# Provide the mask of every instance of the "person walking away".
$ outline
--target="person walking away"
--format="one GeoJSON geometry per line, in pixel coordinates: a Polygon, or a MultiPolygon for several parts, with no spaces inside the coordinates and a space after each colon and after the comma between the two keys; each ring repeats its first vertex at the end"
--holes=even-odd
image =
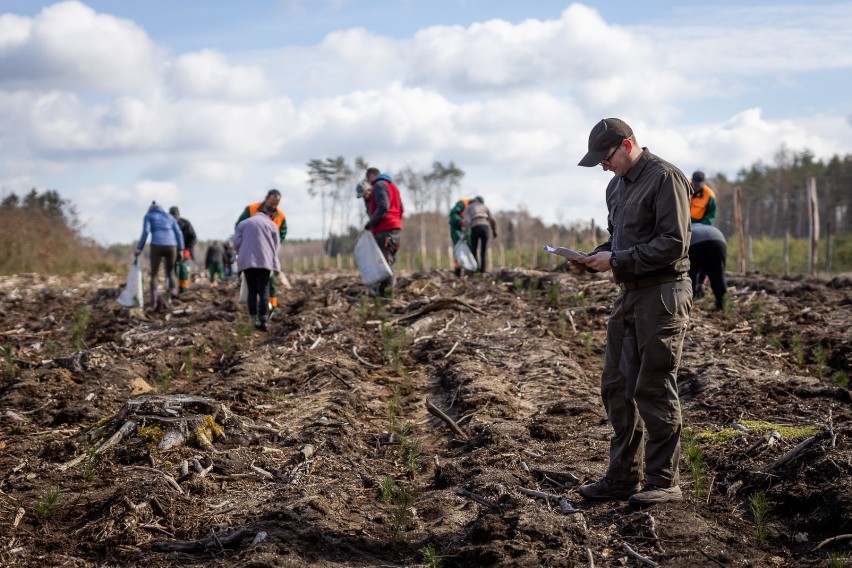
{"type": "Polygon", "coordinates": [[[220,282],[224,277],[224,271],[223,267],[224,261],[224,249],[218,241],[214,241],[207,249],[205,261],[205,266],[208,271],[209,283],[211,287],[217,286],[217,275],[220,282]]]}
{"type": "Polygon", "coordinates": [[[263,203],[255,213],[237,224],[232,242],[237,253],[238,272],[244,273],[248,290],[248,311],[256,330],[267,331],[270,310],[269,293],[269,281],[272,273],[280,271],[279,251],[280,243],[279,228],[274,221],[275,209],[267,209],[263,203]]]}
{"type": "MultiPolygon", "coordinates": [[[[464,214],[472,199],[464,198],[456,202],[449,214],[449,224],[451,241],[454,247],[465,235],[464,226],[464,214]]],[[[454,261],[454,273],[457,277],[461,275],[462,268],[460,264],[454,261]]],[[[468,246],[471,243],[467,242],[468,246]]]]}
{"type": "MultiPolygon", "coordinates": [[[[243,210],[237,221],[237,224],[261,211],[261,207],[268,212],[268,215],[276,225],[279,233],[279,243],[283,243],[286,237],[287,231],[286,217],[283,211],[279,206],[281,199],[281,192],[273,188],[268,191],[264,200],[250,204],[243,210]]],[[[277,291],[277,284],[275,274],[271,274],[269,281],[269,298],[270,304],[273,310],[277,308],[278,304],[277,291]]]]}
{"type": "Polygon", "coordinates": [[[162,262],[165,270],[165,285],[172,299],[177,298],[178,292],[176,281],[175,264],[184,249],[183,235],[175,218],[160,207],[156,202],[152,202],[143,220],[143,229],[135,251],[136,258],[141,254],[149,235],[151,236],[150,255],[151,276],[150,281],[150,296],[151,306],[156,307],[157,303],[157,281],[159,269],[162,262]]]}
{"type": "Polygon", "coordinates": [[[178,290],[180,294],[189,288],[191,269],[194,262],[194,248],[197,241],[197,237],[193,227],[189,220],[181,217],[177,206],[173,206],[169,208],[169,213],[176,219],[183,236],[184,244],[183,253],[177,257],[175,269],[179,285],[178,290]]]}
{"type": "MultiPolygon", "coordinates": [[[[369,218],[364,228],[371,231],[381,251],[392,270],[401,241],[402,221],[404,210],[399,190],[389,175],[380,172],[379,168],[371,167],[366,170],[367,187],[363,191],[362,195],[369,218]]],[[[377,284],[374,293],[381,297],[385,297],[388,288],[393,289],[395,278],[392,274],[389,278],[377,284]]]]}
{"type": "Polygon", "coordinates": [[[724,306],[724,298],[727,286],[725,275],[727,250],[725,237],[721,231],[715,227],[698,223],[692,223],[692,236],[689,251],[690,268],[689,275],[693,285],[693,298],[703,296],[703,285],[705,278],[709,279],[711,288],[715,298],[715,308],[720,311],[724,306]]]}
{"type": "Polygon", "coordinates": [[[584,258],[570,263],[574,271],[602,272],[612,270],[614,279],[621,289],[614,303],[607,325],[606,350],[601,382],[601,397],[614,432],[610,441],[609,462],[604,478],[579,487],[580,495],[589,500],[627,499],[631,506],[640,507],[682,499],[678,469],[682,420],[676,380],[683,342],[692,303],[692,286],[687,273],[689,266],[688,252],[691,234],[689,182],[679,169],[639,145],[631,128],[619,118],[606,118],[597,123],[590,133],[587,152],[578,164],[584,167],[600,166],[614,174],[606,189],[609,239],[584,258]]]}
{"type": "Polygon", "coordinates": [[[692,175],[692,179],[691,183],[692,193],[690,201],[690,213],[692,222],[707,225],[713,225],[716,213],[716,199],[715,194],[711,188],[705,183],[705,174],[701,171],[695,171],[692,175]]]}
{"type": "Polygon", "coordinates": [[[236,259],[236,254],[234,250],[233,244],[229,241],[224,243],[224,253],[223,257],[224,263],[224,271],[225,279],[231,280],[233,274],[233,265],[236,259]]]}
{"type": "Polygon", "coordinates": [[[469,241],[474,256],[479,256],[478,267],[478,271],[483,274],[486,270],[487,252],[487,245],[490,231],[493,238],[497,238],[496,227],[496,223],[489,210],[484,203],[484,198],[480,196],[476,196],[469,204],[464,213],[464,227],[470,231],[470,236],[469,241]]]}

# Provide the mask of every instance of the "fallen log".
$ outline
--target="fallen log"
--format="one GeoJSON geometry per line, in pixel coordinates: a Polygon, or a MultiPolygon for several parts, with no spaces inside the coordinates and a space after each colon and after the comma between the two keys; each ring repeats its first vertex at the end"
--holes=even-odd
{"type": "Polygon", "coordinates": [[[249,538],[254,539],[257,532],[245,527],[243,527],[225,535],[219,535],[213,534],[205,538],[196,540],[174,541],[157,541],[152,544],[152,549],[157,552],[172,552],[193,553],[204,552],[210,550],[220,551],[226,548],[233,548],[241,545],[242,541],[249,538]]]}

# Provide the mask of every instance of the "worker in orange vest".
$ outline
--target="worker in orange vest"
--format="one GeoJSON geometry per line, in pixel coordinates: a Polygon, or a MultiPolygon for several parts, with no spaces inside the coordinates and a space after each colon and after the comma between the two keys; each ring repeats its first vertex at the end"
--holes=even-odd
{"type": "Polygon", "coordinates": [[[694,223],[699,223],[707,225],[713,225],[715,219],[716,209],[716,199],[715,194],[711,188],[705,183],[705,174],[701,171],[695,171],[692,175],[691,185],[692,187],[692,195],[690,201],[690,207],[691,221],[694,223]]]}
{"type": "MultiPolygon", "coordinates": [[[[249,205],[245,208],[235,224],[235,228],[242,221],[257,214],[263,204],[265,212],[271,212],[270,217],[278,228],[279,232],[280,243],[284,242],[287,232],[287,228],[286,217],[283,211],[278,207],[281,200],[281,192],[276,189],[270,189],[263,201],[256,202],[249,205]]],[[[278,306],[277,289],[274,273],[270,276],[269,285],[270,305],[274,309],[278,306]]]]}

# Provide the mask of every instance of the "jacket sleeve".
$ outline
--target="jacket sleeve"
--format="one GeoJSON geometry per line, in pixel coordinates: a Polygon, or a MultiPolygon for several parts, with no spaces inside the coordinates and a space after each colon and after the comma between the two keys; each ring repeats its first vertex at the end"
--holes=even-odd
{"type": "Polygon", "coordinates": [[[177,245],[177,250],[180,251],[184,249],[184,241],[183,234],[177,221],[172,217],[172,230],[175,236],[177,245]]]}
{"type": "Polygon", "coordinates": [[[451,227],[456,228],[461,228],[463,220],[462,214],[463,214],[465,207],[463,201],[459,200],[451,210],[450,213],[450,223],[451,227]]]}
{"type": "Polygon", "coordinates": [[[711,196],[708,201],[704,217],[702,218],[702,224],[713,225],[714,223],[716,212],[716,201],[715,196],[711,196]]]}
{"type": "Polygon", "coordinates": [[[248,206],[243,210],[243,211],[237,220],[235,224],[235,228],[241,222],[246,219],[250,218],[250,210],[248,206]]]}
{"type": "Polygon", "coordinates": [[[141,251],[144,247],[147,240],[150,229],[150,221],[147,213],[143,221],[143,229],[140,237],[138,242],[136,246],[136,250],[141,251]]]}
{"type": "Polygon", "coordinates": [[[192,249],[197,241],[197,236],[192,225],[189,221],[186,221],[186,238],[184,243],[185,247],[183,248],[192,249]]]}

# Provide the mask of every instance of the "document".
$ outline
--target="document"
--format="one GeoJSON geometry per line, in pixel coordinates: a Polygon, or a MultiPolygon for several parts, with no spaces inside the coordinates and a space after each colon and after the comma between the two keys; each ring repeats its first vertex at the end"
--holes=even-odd
{"type": "Polygon", "coordinates": [[[554,247],[544,244],[543,249],[550,253],[558,255],[566,258],[570,260],[576,260],[587,256],[586,254],[579,252],[569,248],[563,247],[554,247]]]}

